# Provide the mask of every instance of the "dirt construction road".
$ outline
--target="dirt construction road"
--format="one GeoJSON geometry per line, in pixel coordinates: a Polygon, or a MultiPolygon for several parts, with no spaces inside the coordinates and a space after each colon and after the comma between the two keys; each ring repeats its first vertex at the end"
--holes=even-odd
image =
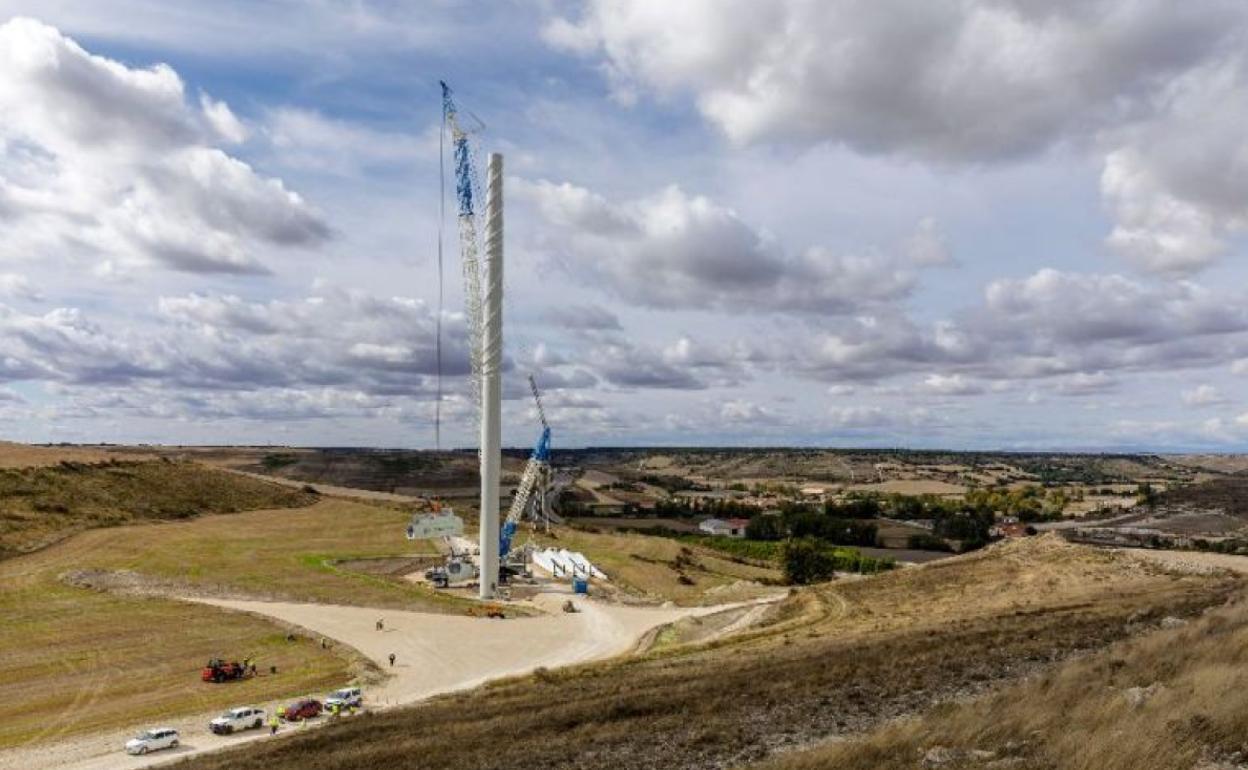
{"type": "MultiPolygon", "coordinates": [[[[381,665],[392,676],[381,684],[366,689],[366,708],[377,709],[410,703],[438,694],[469,688],[492,679],[616,656],[630,651],[647,630],[686,617],[708,615],[737,605],[690,608],[641,608],[610,605],[582,598],[574,599],[581,612],[565,613],[559,609],[567,595],[543,594],[534,601],[548,612],[542,616],[504,620],[340,606],[250,601],[195,599],[201,603],[277,618],[352,647],[381,665]],[[377,619],[384,619],[384,631],[376,630],[377,619]],[[388,655],[396,654],[395,666],[389,666],[388,655]]],[[[214,736],[205,728],[213,713],[190,719],[169,720],[168,725],[180,731],[182,746],[143,757],[126,756],[120,748],[131,734],[117,733],[76,738],[62,743],[0,753],[0,770],[35,767],[62,770],[125,770],[168,763],[188,756],[269,737],[267,729],[233,736],[214,736]]],[[[282,733],[311,728],[282,726],[282,733]]],[[[253,704],[271,710],[277,704],[253,704]]],[[[136,730],[162,725],[134,725],[136,730]]]]}

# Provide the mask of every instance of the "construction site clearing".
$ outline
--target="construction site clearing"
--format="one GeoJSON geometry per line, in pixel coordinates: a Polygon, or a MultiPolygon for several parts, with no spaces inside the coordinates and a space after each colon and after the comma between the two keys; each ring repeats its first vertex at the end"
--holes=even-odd
{"type": "MultiPolygon", "coordinates": [[[[653,629],[683,620],[736,611],[741,603],[680,607],[650,599],[635,607],[603,600],[613,595],[607,575],[581,553],[527,542],[517,545],[509,562],[515,569],[497,598],[484,602],[475,599],[476,583],[404,592],[401,586],[424,581],[428,564],[455,557],[476,567],[475,545],[441,527],[408,533],[407,548],[417,556],[400,556],[404,524],[431,514],[446,523],[459,518],[433,501],[408,498],[394,507],[291,489],[289,503],[311,507],[235,513],[88,531],[64,537],[44,549],[0,562],[0,602],[11,621],[0,634],[6,650],[19,653],[0,663],[0,694],[19,712],[0,732],[0,767],[115,768],[142,767],[349,718],[351,711],[323,712],[330,699],[297,687],[321,682],[321,693],[354,681],[360,695],[353,708],[374,712],[510,676],[612,657],[632,651],[653,629]],[[76,646],[70,629],[93,635],[95,623],[107,623],[116,635],[119,668],[91,662],[64,680],[63,661],[110,656],[76,646]],[[346,674],[315,675],[288,651],[351,662],[346,674]],[[261,646],[221,621],[227,616],[275,624],[261,646]],[[212,657],[171,667],[164,661],[148,674],[153,656],[187,658],[208,648],[212,657]],[[376,578],[358,568],[371,562],[398,565],[397,574],[376,578]],[[148,629],[141,619],[150,607],[174,614],[148,629]],[[244,722],[221,730],[224,715],[245,712],[244,722]],[[194,627],[210,646],[190,642],[185,633],[194,627]],[[346,546],[355,551],[349,559],[332,555],[346,546]],[[163,690],[171,697],[142,705],[163,690]],[[326,539],[330,521],[336,523],[336,535],[326,539]],[[141,670],[143,678],[113,674],[141,670]],[[142,714],[160,714],[143,725],[142,714]],[[47,626],[44,642],[35,629],[47,626]]],[[[263,505],[277,500],[258,477],[235,477],[203,466],[156,463],[150,467],[213,480],[210,495],[239,485],[263,505]]],[[[106,462],[71,472],[108,475],[115,467],[106,462]]],[[[781,589],[754,592],[767,606],[785,595],[781,589]]]]}
{"type": "MultiPolygon", "coordinates": [[[[322,644],[348,647],[366,658],[376,670],[357,704],[362,712],[382,710],[483,684],[492,680],[613,657],[633,651],[650,630],[680,621],[734,610],[738,605],[695,607],[634,607],[606,604],[584,595],[573,602],[569,592],[553,588],[507,604],[537,611],[531,616],[499,623],[490,619],[505,617],[487,605],[462,616],[303,603],[192,598],[186,600],[232,612],[267,618],[316,636],[322,644]]],[[[355,714],[355,708],[331,714],[323,710],[325,700],[306,696],[264,705],[266,713],[280,715],[281,723],[270,730],[220,731],[211,726],[215,712],[165,722],[177,733],[177,740],[122,759],[116,755],[128,732],[94,735],[0,752],[0,769],[33,766],[78,770],[141,767],[164,762],[171,756],[181,758],[295,730],[301,731],[355,714]]],[[[228,687],[245,676],[256,676],[248,666],[214,660],[205,668],[204,681],[228,687]]]]}
{"type": "MultiPolygon", "coordinates": [[[[334,490],[348,497],[306,493],[301,485],[274,492],[260,478],[227,474],[208,466],[155,463],[146,473],[168,473],[170,479],[197,479],[205,493],[259,506],[291,505],[82,531],[34,552],[0,561],[0,606],[12,621],[0,633],[7,655],[0,663],[0,694],[15,710],[0,728],[0,768],[130,768],[185,759],[244,744],[263,751],[277,715],[277,742],[336,722],[352,723],[350,710],[317,714],[336,690],[359,688],[358,712],[379,714],[502,679],[545,688],[546,672],[632,657],[693,661],[759,645],[776,650],[822,639],[880,639],[952,618],[1010,618],[1055,607],[1151,607],[1164,615],[1222,594],[1228,572],[1245,558],[1219,553],[1220,563],[1198,564],[1207,554],[1154,551],[1103,557],[1050,536],[1026,539],[892,573],[840,576],[834,584],[797,589],[778,586],[781,574],[690,541],[619,531],[595,534],[539,517],[522,519],[514,531],[507,578],[491,600],[478,599],[479,581],[435,587],[426,574],[454,557],[478,570],[476,543],[439,527],[410,534],[408,527],[431,515],[470,532],[474,520],[430,499],[368,500],[350,490],[334,490]],[[211,722],[236,709],[263,711],[265,725],[215,731],[211,722]],[[152,732],[147,754],[125,753],[137,731],[152,732]],[[117,641],[99,645],[102,628],[117,641]]],[[[127,470],[106,463],[64,472],[72,478],[127,470]]],[[[158,486],[143,493],[158,507],[160,494],[185,494],[158,486]]],[[[967,686],[954,674],[950,686],[967,686]]]]}

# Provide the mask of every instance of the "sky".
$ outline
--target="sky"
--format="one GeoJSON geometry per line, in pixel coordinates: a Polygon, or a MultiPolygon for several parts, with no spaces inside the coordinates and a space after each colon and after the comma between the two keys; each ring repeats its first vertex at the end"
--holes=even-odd
{"type": "Polygon", "coordinates": [[[556,445],[753,445],[1129,451],[1248,451],[1248,15],[1240,0],[953,0],[549,0],[474,2],[391,0],[0,0],[0,437],[16,441],[432,447],[438,376],[439,232],[442,244],[442,446],[476,445],[453,191],[442,184],[440,79],[450,82],[461,109],[479,118],[478,151],[504,154],[507,205],[504,442],[525,446],[539,433],[526,378],[541,386],[556,445]]]}

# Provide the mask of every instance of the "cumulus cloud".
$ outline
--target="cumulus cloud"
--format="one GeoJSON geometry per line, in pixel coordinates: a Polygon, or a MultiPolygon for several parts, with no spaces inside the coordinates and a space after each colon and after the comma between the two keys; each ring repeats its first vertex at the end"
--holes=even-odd
{"type": "Polygon", "coordinates": [[[0,124],[0,222],[7,234],[0,258],[35,258],[76,254],[113,265],[150,264],[199,273],[254,273],[266,270],[258,252],[275,246],[308,247],[324,242],[331,232],[321,217],[297,194],[214,146],[217,142],[234,143],[246,138],[246,129],[225,103],[203,96],[198,107],[188,101],[182,79],[166,64],[139,70],[90,53],[52,27],[18,17],[0,26],[0,110],[6,117],[0,124]]]}
{"type": "Polygon", "coordinates": [[[43,293],[24,275],[13,273],[0,273],[0,297],[33,301],[41,301],[44,297],[43,293]]]}
{"type": "Polygon", "coordinates": [[[847,313],[875,303],[893,302],[907,295],[916,282],[913,272],[882,256],[837,254],[817,246],[797,254],[786,253],[772,237],[751,227],[734,211],[705,197],[690,195],[674,185],[637,201],[614,203],[590,191],[567,183],[533,182],[517,179],[510,184],[515,195],[534,204],[551,229],[544,244],[570,272],[591,277],[630,302],[647,307],[831,313],[847,313]]]}
{"type": "Polygon", "coordinates": [[[994,392],[1015,381],[1055,379],[1058,392],[1076,394],[1112,387],[1112,372],[1164,371],[1216,366],[1248,356],[1248,302],[1242,294],[1214,290],[1191,282],[1150,282],[1112,274],[1083,274],[1044,269],[1023,278],[991,281],[980,304],[962,309],[950,318],[922,324],[900,314],[863,315],[829,322],[776,359],[778,365],[817,379],[834,382],[874,381],[907,374],[925,374],[924,390],[949,394],[965,388],[987,387],[977,380],[991,381],[994,392]]]}
{"type": "Polygon", "coordinates": [[[1248,117],[1248,9],[1233,1],[1098,0],[1042,6],[1025,0],[948,3],[866,0],[752,2],[693,0],[674,9],[661,0],[584,0],[577,16],[552,18],[544,32],[549,45],[599,61],[617,97],[628,103],[649,92],[664,98],[691,95],[702,115],[734,142],[841,143],[861,153],[901,155],[942,165],[988,163],[1034,156],[1059,146],[1089,149],[1103,156],[1102,193],[1115,222],[1107,244],[1146,270],[1179,274],[1199,269],[1227,250],[1227,235],[1242,231],[1248,219],[1248,142],[1241,129],[1248,117]]]}
{"type": "Polygon", "coordinates": [[[643,89],[663,94],[692,93],[702,114],[736,142],[770,139],[842,142],[866,152],[896,152],[943,160],[990,160],[1035,152],[1076,133],[1085,133],[1117,120],[1150,97],[1159,79],[1198,64],[1210,49],[1230,42],[1239,16],[1235,4],[1218,0],[1182,4],[1104,0],[1041,7],[1024,1],[946,3],[864,0],[754,2],[695,0],[674,6],[661,0],[586,0],[577,18],[555,18],[544,31],[549,44],[575,53],[600,57],[614,88],[628,97],[643,89]]]}
{"type": "Polygon", "coordinates": [[[250,132],[247,127],[233,112],[225,102],[212,99],[209,95],[201,93],[200,98],[200,105],[205,119],[220,138],[227,142],[236,144],[245,142],[250,132]]]}
{"type": "Polygon", "coordinates": [[[1005,279],[992,282],[985,291],[985,305],[964,322],[970,333],[982,341],[995,358],[1017,375],[1041,376],[1112,369],[1146,370],[1173,367],[1207,366],[1243,354],[1248,323],[1248,310],[1239,296],[1187,282],[1149,283],[1117,275],[1068,273],[1045,268],[1024,279],[1005,279]]]}
{"type": "Polygon", "coordinates": [[[704,343],[684,335],[663,348],[635,343],[619,334],[595,340],[594,345],[586,353],[586,359],[599,377],[614,386],[628,389],[643,388],[683,390],[699,390],[714,386],[719,387],[735,386],[750,378],[752,369],[768,360],[765,354],[743,341],[723,343],[704,343]]]}
{"type": "Polygon", "coordinates": [[[973,340],[961,329],[943,321],[926,328],[901,315],[857,316],[830,325],[779,355],[780,363],[809,377],[832,382],[874,381],[902,374],[922,371],[941,364],[962,364],[970,366],[985,360],[981,342],[973,340]]]}
{"type": "MultiPolygon", "coordinates": [[[[429,400],[438,366],[435,353],[433,313],[421,301],[400,297],[382,297],[358,291],[332,290],[295,300],[251,302],[232,296],[193,295],[161,298],[158,311],[167,323],[144,334],[125,334],[93,320],[80,310],[61,307],[42,314],[28,314],[0,304],[0,381],[35,380],[72,387],[129,387],[161,392],[166,400],[205,398],[212,394],[306,391],[317,396],[306,400],[309,409],[317,403],[366,403],[355,394],[373,398],[403,397],[429,400]]],[[[461,318],[449,316],[444,324],[443,369],[450,392],[462,387],[467,369],[466,333],[461,318]]],[[[213,395],[213,403],[228,405],[242,401],[213,395]]]]}
{"type": "Polygon", "coordinates": [[[1101,180],[1102,192],[1118,222],[1107,240],[1109,246],[1144,269],[1165,274],[1187,274],[1205,266],[1227,251],[1229,238],[1248,227],[1248,139],[1242,129],[1248,121],[1248,60],[1242,44],[1239,55],[1227,61],[1217,61],[1172,80],[1158,97],[1157,115],[1114,133],[1115,148],[1107,154],[1101,180]]]}
{"type": "Polygon", "coordinates": [[[925,217],[917,224],[915,232],[905,241],[905,254],[915,265],[929,267],[942,267],[953,266],[955,262],[946,236],[936,219],[932,217],[925,217]]]}
{"type": "MultiPolygon", "coordinates": [[[[434,314],[422,300],[403,297],[383,297],[356,290],[325,289],[303,299],[248,302],[237,297],[193,295],[161,298],[158,309],[168,320],[195,335],[180,335],[182,373],[172,377],[191,377],[197,386],[246,387],[250,385],[281,386],[348,386],[375,394],[423,393],[429,389],[428,377],[437,372],[434,314]]],[[[453,378],[466,374],[468,357],[463,317],[448,315],[443,324],[443,373],[453,378]]]]}
{"type": "Polygon", "coordinates": [[[766,407],[745,399],[731,399],[720,403],[717,418],[724,423],[754,426],[776,425],[784,422],[782,417],[766,407]]]}
{"type": "Polygon", "coordinates": [[[623,341],[612,341],[600,345],[589,351],[589,359],[598,373],[610,384],[623,388],[640,388],[690,390],[704,389],[708,384],[696,376],[689,368],[668,363],[658,351],[639,347],[623,341]]]}
{"type": "Polygon", "coordinates": [[[986,392],[983,384],[972,380],[961,374],[944,375],[940,374],[931,374],[924,379],[923,388],[927,391],[938,395],[949,396],[963,396],[978,395],[986,392]]]}
{"type": "Polygon", "coordinates": [[[1195,407],[1215,406],[1227,403],[1227,400],[1216,387],[1208,384],[1202,384],[1193,388],[1184,390],[1181,394],[1182,401],[1185,405],[1195,407]]]}
{"type": "Polygon", "coordinates": [[[850,406],[848,407],[833,407],[828,410],[827,421],[832,429],[853,430],[883,430],[903,428],[929,427],[939,422],[927,409],[920,407],[904,410],[888,409],[878,406],[850,406]]]}
{"type": "Polygon", "coordinates": [[[1068,396],[1085,396],[1101,394],[1114,390],[1119,386],[1119,382],[1112,376],[1105,372],[1078,372],[1059,378],[1054,389],[1059,393],[1068,396]]]}

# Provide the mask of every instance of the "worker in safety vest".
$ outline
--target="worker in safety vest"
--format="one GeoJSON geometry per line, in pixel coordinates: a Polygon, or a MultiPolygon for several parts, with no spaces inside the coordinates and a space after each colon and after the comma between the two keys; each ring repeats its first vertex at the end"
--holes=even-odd
{"type": "Polygon", "coordinates": [[[276,735],[278,731],[279,725],[279,718],[276,712],[271,715],[269,722],[270,730],[270,735],[276,735]]]}

